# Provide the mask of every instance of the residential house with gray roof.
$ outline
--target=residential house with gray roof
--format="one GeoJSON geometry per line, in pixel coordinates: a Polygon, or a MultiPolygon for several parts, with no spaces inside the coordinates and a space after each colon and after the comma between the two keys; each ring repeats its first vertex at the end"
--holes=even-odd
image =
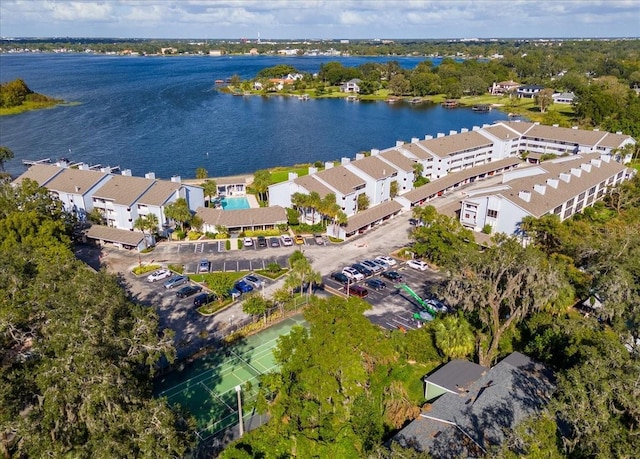
{"type": "Polygon", "coordinates": [[[424,407],[419,417],[396,434],[393,440],[402,446],[424,452],[436,459],[487,457],[492,456],[504,441],[509,431],[528,417],[537,415],[549,401],[556,385],[552,372],[543,365],[518,352],[514,352],[490,369],[460,365],[458,361],[452,361],[436,372],[442,377],[439,385],[450,387],[439,398],[424,407]],[[462,383],[461,389],[455,388],[455,380],[462,383]]]}
{"type": "Polygon", "coordinates": [[[211,208],[201,207],[197,209],[196,215],[202,219],[203,223],[203,231],[212,234],[218,233],[218,228],[223,227],[230,232],[240,232],[250,230],[264,230],[273,229],[280,225],[287,223],[287,217],[285,209],[280,206],[232,210],[225,210],[217,208],[211,208]]]}

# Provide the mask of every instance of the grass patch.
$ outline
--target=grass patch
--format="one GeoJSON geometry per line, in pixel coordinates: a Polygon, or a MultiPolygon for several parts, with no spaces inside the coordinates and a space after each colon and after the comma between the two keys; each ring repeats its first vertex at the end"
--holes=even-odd
{"type": "Polygon", "coordinates": [[[57,100],[53,99],[48,101],[26,101],[22,104],[18,106],[10,107],[6,107],[0,108],[0,116],[13,115],[19,114],[24,112],[43,109],[54,108],[64,102],[61,100],[57,100]]]}
{"type": "Polygon", "coordinates": [[[149,265],[144,265],[135,267],[132,271],[134,275],[138,276],[146,273],[154,271],[160,268],[161,266],[157,264],[151,264],[149,265]]]}
{"type": "Polygon", "coordinates": [[[197,308],[198,312],[203,315],[210,315],[220,311],[233,303],[233,300],[230,298],[226,298],[223,302],[215,301],[206,305],[197,308]]]}
{"type": "Polygon", "coordinates": [[[329,236],[328,238],[330,242],[335,243],[340,243],[344,242],[344,240],[340,238],[329,236]]]}
{"type": "Polygon", "coordinates": [[[168,267],[171,271],[181,274],[183,274],[184,270],[184,266],[182,265],[173,264],[169,264],[168,267]]]}
{"type": "Polygon", "coordinates": [[[291,168],[278,168],[271,171],[271,184],[281,183],[287,181],[289,177],[288,176],[290,172],[297,173],[299,177],[303,176],[308,175],[309,165],[302,166],[298,166],[291,168]]]}
{"type": "Polygon", "coordinates": [[[276,272],[268,270],[256,270],[255,273],[268,278],[272,280],[276,280],[284,275],[288,272],[288,268],[281,268],[280,271],[276,272]]]}

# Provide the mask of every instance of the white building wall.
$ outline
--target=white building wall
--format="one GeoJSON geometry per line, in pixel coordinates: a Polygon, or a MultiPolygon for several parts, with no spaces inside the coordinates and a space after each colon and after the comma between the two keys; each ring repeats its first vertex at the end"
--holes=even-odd
{"type": "Polygon", "coordinates": [[[184,193],[184,197],[187,201],[190,211],[194,212],[200,207],[205,207],[205,202],[204,191],[202,187],[187,185],[183,185],[180,191],[184,193]]]}
{"type": "Polygon", "coordinates": [[[292,208],[291,197],[295,192],[304,192],[299,190],[300,187],[294,182],[291,180],[289,181],[283,182],[268,186],[269,200],[269,206],[273,206],[278,205],[287,208],[292,208]]]}

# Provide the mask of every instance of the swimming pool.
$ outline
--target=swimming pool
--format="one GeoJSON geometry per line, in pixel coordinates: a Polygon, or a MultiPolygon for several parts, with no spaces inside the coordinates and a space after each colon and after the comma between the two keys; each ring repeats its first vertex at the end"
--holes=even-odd
{"type": "Polygon", "coordinates": [[[226,210],[230,210],[249,209],[250,207],[249,203],[246,197],[226,197],[221,200],[222,209],[226,210]]]}

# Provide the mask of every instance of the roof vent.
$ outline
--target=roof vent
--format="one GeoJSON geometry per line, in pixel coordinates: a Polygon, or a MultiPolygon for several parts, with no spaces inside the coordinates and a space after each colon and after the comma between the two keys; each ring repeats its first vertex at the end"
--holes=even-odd
{"type": "MultiPolygon", "coordinates": [[[[590,164],[581,164],[581,168],[587,172],[591,172],[591,170],[593,162],[590,164]]],[[[596,167],[599,167],[599,163],[598,166],[596,167]]],[[[593,160],[596,161],[598,160],[593,160]]]]}
{"type": "Polygon", "coordinates": [[[334,163],[332,161],[329,161],[325,162],[325,170],[326,170],[330,169],[334,167],[334,163]]]}
{"type": "Polygon", "coordinates": [[[81,189],[79,185],[78,187],[76,184],[75,188],[75,192],[78,193],[79,193],[81,189]]]}
{"type": "Polygon", "coordinates": [[[398,140],[397,140],[395,145],[396,147],[400,147],[404,145],[404,141],[398,140]]]}
{"type": "Polygon", "coordinates": [[[440,138],[445,137],[445,134],[443,133],[437,133],[437,136],[435,137],[440,138]]]}
{"type": "Polygon", "coordinates": [[[411,142],[411,143],[415,143],[419,142],[419,138],[415,137],[412,137],[411,142]]]}
{"type": "Polygon", "coordinates": [[[519,198],[527,202],[530,202],[531,198],[531,192],[529,191],[524,191],[524,190],[519,192],[519,198]]]}
{"type": "Polygon", "coordinates": [[[123,170],[122,171],[122,175],[125,176],[130,176],[128,177],[132,176],[132,171],[129,169],[125,169],[123,170]]]}
{"type": "Polygon", "coordinates": [[[450,130],[449,133],[449,135],[456,135],[457,133],[457,131],[455,130],[450,130]]]}
{"type": "Polygon", "coordinates": [[[560,173],[559,177],[560,179],[561,180],[567,183],[569,183],[571,179],[571,174],[565,173],[560,173]]]}
{"type": "Polygon", "coordinates": [[[546,186],[544,185],[537,184],[535,185],[534,186],[534,191],[538,192],[539,194],[544,195],[546,191],[546,186]]]}
{"type": "Polygon", "coordinates": [[[433,139],[433,136],[431,135],[425,135],[425,140],[429,140],[433,139]]]}
{"type": "Polygon", "coordinates": [[[371,155],[374,156],[378,155],[380,154],[380,150],[378,149],[371,149],[371,155]]]}
{"type": "Polygon", "coordinates": [[[341,160],[341,164],[344,165],[349,163],[350,162],[350,158],[346,157],[342,157],[341,160]]]}
{"type": "Polygon", "coordinates": [[[145,174],[145,178],[152,180],[155,180],[156,177],[154,172],[149,172],[145,174]]]}
{"type": "Polygon", "coordinates": [[[181,176],[177,175],[175,175],[171,177],[171,182],[180,183],[181,183],[181,176]]]}
{"type": "Polygon", "coordinates": [[[554,179],[550,178],[546,180],[547,185],[557,190],[559,182],[558,179],[554,179]]]}
{"type": "Polygon", "coordinates": [[[581,177],[582,170],[577,168],[572,168],[570,173],[577,177],[581,177]]]}

